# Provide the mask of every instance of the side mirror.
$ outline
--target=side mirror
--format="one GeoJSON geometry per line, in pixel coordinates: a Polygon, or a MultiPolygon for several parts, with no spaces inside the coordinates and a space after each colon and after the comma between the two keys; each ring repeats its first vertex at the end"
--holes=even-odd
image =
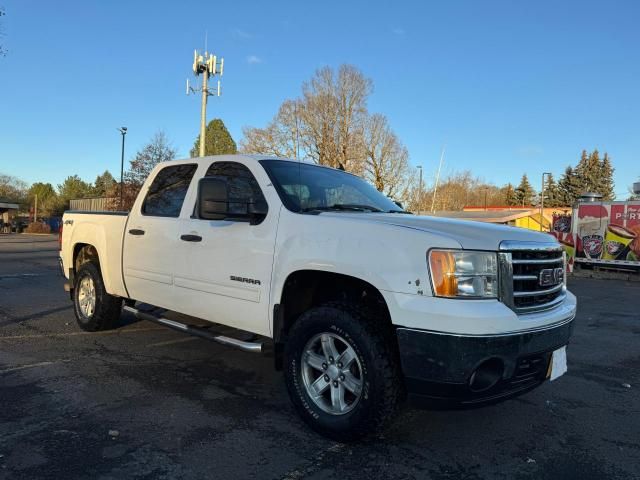
{"type": "Polygon", "coordinates": [[[227,180],[216,177],[205,177],[200,180],[198,185],[197,210],[198,218],[209,220],[224,220],[228,215],[229,205],[227,180]]]}

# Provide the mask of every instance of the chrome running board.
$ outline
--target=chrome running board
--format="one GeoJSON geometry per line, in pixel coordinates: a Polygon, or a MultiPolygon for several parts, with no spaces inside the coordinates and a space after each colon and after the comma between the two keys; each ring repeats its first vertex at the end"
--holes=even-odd
{"type": "Polygon", "coordinates": [[[154,322],[182,332],[209,340],[247,352],[256,353],[261,353],[264,345],[260,342],[248,342],[212,333],[205,328],[185,324],[162,317],[159,317],[143,312],[136,308],[128,305],[124,305],[123,310],[132,313],[139,319],[154,322]]]}

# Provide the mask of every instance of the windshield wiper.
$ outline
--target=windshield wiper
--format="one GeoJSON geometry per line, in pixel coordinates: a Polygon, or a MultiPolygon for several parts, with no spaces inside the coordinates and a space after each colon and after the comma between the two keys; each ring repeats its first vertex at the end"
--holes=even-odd
{"type": "Polygon", "coordinates": [[[412,215],[413,213],[408,211],[402,210],[389,210],[385,213],[392,213],[403,214],[407,214],[412,215]]]}
{"type": "Polygon", "coordinates": [[[330,206],[325,206],[309,207],[302,209],[303,212],[316,211],[355,211],[378,212],[382,212],[382,210],[376,207],[370,205],[352,204],[334,204],[330,206]]]}

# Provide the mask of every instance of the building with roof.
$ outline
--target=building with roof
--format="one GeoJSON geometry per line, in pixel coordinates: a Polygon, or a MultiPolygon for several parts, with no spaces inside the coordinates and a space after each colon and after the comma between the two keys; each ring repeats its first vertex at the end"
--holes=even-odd
{"type": "Polygon", "coordinates": [[[540,209],[532,206],[526,206],[522,208],[496,206],[484,207],[478,207],[471,206],[464,207],[463,211],[444,211],[429,213],[426,214],[434,216],[508,225],[539,231],[550,231],[554,214],[560,214],[572,211],[569,207],[565,208],[553,207],[555,208],[544,208],[542,218],[540,214],[540,209]]]}
{"type": "Polygon", "coordinates": [[[13,218],[17,213],[19,208],[18,204],[0,201],[0,221],[3,225],[8,224],[13,220],[13,218]]]}

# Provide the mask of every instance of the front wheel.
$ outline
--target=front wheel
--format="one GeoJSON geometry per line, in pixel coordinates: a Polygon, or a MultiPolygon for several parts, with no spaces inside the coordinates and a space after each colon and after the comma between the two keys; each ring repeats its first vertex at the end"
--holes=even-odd
{"type": "Polygon", "coordinates": [[[292,327],[285,349],[285,379],[290,397],[299,414],[313,429],[326,436],[341,441],[353,440],[381,430],[393,416],[402,398],[402,384],[396,351],[390,341],[389,326],[383,319],[365,315],[357,306],[346,303],[333,303],[311,309],[304,313],[292,327]]]}
{"type": "Polygon", "coordinates": [[[104,286],[100,270],[97,265],[92,262],[87,262],[80,267],[75,277],[74,294],[74,309],[78,325],[85,331],[97,331],[112,328],[119,318],[121,313],[122,299],[108,294],[104,286]]]}

